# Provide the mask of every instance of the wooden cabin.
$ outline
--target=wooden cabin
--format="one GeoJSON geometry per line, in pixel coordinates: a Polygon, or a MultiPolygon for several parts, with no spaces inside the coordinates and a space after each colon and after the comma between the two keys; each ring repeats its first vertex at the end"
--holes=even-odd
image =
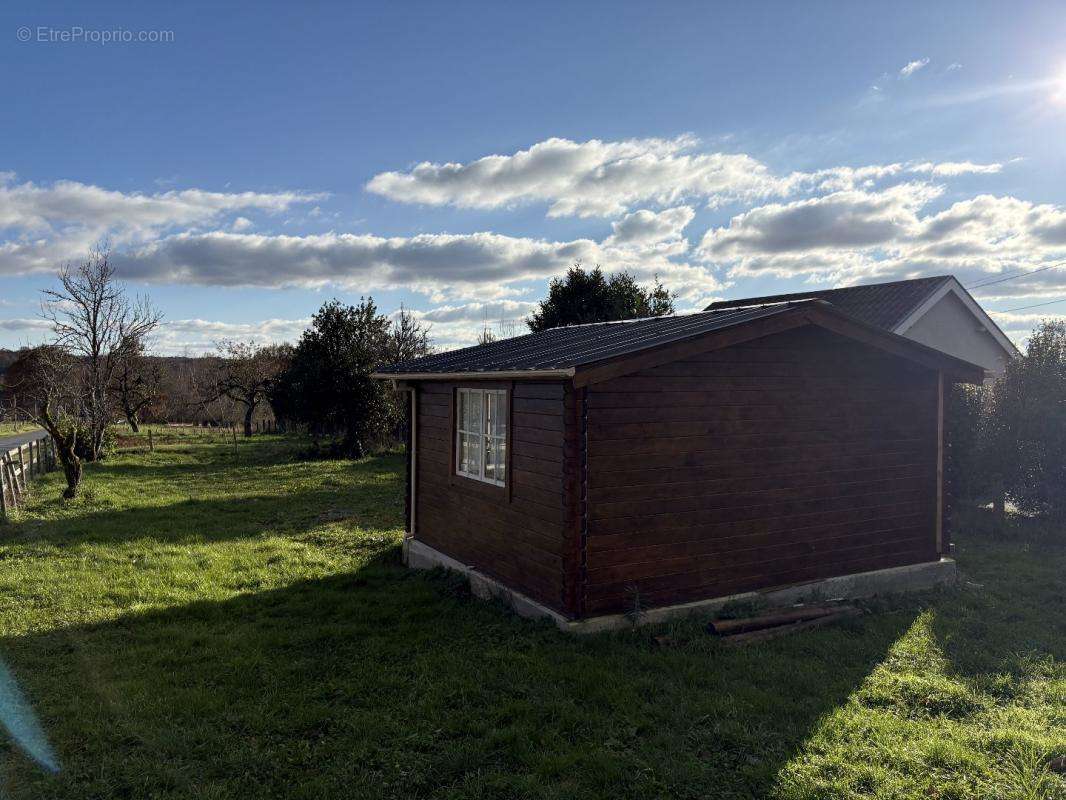
{"type": "Polygon", "coordinates": [[[523,614],[551,616],[561,627],[587,631],[614,625],[639,608],[652,620],[755,592],[836,591],[856,595],[869,589],[937,583],[953,566],[945,557],[942,473],[944,394],[950,382],[982,382],[984,369],[852,317],[820,299],[639,320],[565,327],[399,363],[375,374],[408,392],[412,418],[408,455],[407,561],[413,566],[444,566],[468,573],[479,594],[502,597],[523,614]]]}

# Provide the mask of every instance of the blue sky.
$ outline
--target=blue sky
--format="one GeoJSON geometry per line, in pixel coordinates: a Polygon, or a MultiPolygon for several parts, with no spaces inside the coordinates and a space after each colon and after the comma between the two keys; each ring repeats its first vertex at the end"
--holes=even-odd
{"type": "Polygon", "coordinates": [[[387,313],[403,304],[423,315],[443,348],[470,341],[484,322],[524,317],[549,280],[575,259],[662,280],[678,293],[680,309],[697,308],[714,298],[953,272],[969,286],[1040,269],[974,292],[1019,341],[1038,317],[1065,314],[1066,270],[1051,266],[1066,259],[1066,22],[1059,4],[672,3],[176,4],[97,4],[8,3],[0,11],[0,347],[37,341],[47,334],[36,314],[39,290],[49,284],[57,266],[106,236],[130,288],[148,293],[167,317],[157,345],[164,352],[208,350],[216,339],[292,340],[323,300],[372,294],[387,313]]]}

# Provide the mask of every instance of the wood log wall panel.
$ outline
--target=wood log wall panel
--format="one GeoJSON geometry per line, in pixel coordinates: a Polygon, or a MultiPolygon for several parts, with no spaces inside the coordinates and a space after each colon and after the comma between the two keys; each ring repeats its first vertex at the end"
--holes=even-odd
{"type": "Polygon", "coordinates": [[[585,599],[587,614],[628,610],[638,595],[642,604],[674,603],[782,584],[935,559],[937,373],[824,330],[811,328],[786,332],[590,385],[587,390],[588,524],[585,599]]]}

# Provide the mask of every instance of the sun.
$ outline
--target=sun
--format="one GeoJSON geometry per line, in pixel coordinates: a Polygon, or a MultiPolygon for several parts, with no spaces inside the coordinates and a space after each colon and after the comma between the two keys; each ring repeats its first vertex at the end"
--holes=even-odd
{"type": "Polygon", "coordinates": [[[1055,77],[1051,80],[1051,101],[1057,105],[1061,105],[1066,106],[1066,66],[1063,66],[1055,77]]]}

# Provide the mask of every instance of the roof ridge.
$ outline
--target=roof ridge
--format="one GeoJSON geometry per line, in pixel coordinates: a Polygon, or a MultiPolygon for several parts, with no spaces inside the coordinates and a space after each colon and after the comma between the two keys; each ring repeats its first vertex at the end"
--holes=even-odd
{"type": "Polygon", "coordinates": [[[562,325],[546,329],[542,332],[571,329],[585,327],[612,325],[667,319],[676,319],[707,314],[714,314],[738,310],[739,308],[766,307],[780,305],[787,305],[794,302],[808,302],[808,300],[800,300],[798,301],[776,301],[765,303],[756,303],[751,306],[722,308],[718,309],[708,308],[700,309],[683,313],[676,313],[657,316],[641,317],[616,320],[610,320],[562,325]]]}
{"type": "Polygon", "coordinates": [[[913,284],[925,281],[945,281],[954,279],[955,275],[949,274],[929,276],[871,283],[860,283],[841,286],[836,286],[788,292],[783,292],[760,295],[750,298],[723,299],[714,301],[704,310],[714,310],[710,307],[719,303],[730,303],[748,299],[756,301],[761,298],[782,297],[797,297],[807,295],[861,288],[888,287],[903,284],[913,284]]]}

